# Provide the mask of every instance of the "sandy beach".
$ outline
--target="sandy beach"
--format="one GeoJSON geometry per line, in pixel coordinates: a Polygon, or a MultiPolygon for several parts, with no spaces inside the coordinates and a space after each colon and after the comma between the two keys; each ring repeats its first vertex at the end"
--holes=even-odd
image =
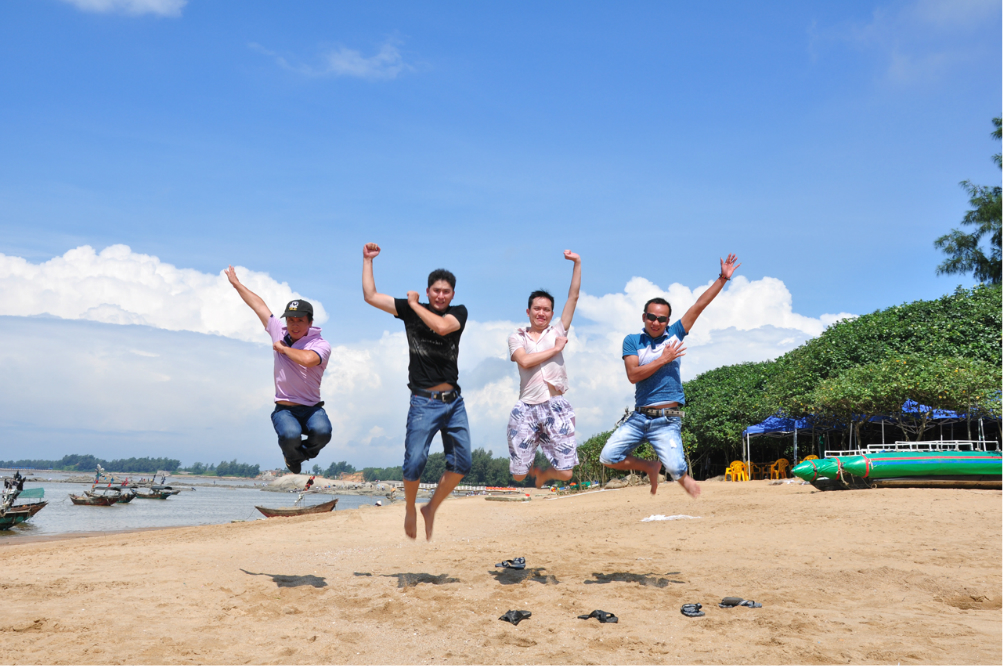
{"type": "Polygon", "coordinates": [[[0,548],[0,660],[4,663],[429,663],[1001,663],[1001,493],[994,491],[898,489],[821,493],[808,486],[707,482],[700,500],[692,501],[670,483],[653,498],[644,486],[551,499],[541,493],[528,503],[492,502],[476,497],[451,500],[442,505],[432,542],[411,542],[402,534],[403,504],[302,517],[8,545],[0,548]],[[761,601],[762,608],[717,608],[724,595],[761,601]],[[617,614],[618,625],[575,618],[596,608],[617,614]],[[520,555],[528,560],[525,572],[498,570],[493,564],[520,555]],[[510,608],[533,612],[517,627],[497,619],[510,608]],[[703,603],[706,617],[688,619],[678,612],[683,603],[703,603]],[[641,522],[653,514],[694,516],[686,520],[641,522]]]}

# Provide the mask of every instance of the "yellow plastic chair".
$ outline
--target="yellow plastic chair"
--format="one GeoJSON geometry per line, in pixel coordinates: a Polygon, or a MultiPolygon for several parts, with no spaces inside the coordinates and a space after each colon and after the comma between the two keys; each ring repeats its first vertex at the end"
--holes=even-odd
{"type": "Polygon", "coordinates": [[[802,458],[802,461],[811,460],[819,460],[818,456],[814,455],[815,454],[811,454],[802,458]]]}
{"type": "Polygon", "coordinates": [[[769,472],[769,468],[764,464],[755,463],[750,461],[749,466],[749,477],[751,480],[764,479],[769,472]]]}
{"type": "Polygon", "coordinates": [[[788,460],[781,458],[776,461],[770,468],[770,479],[783,479],[787,478],[787,469],[790,464],[788,460]]]}
{"type": "Polygon", "coordinates": [[[729,467],[725,471],[725,480],[728,481],[730,476],[730,480],[734,482],[739,481],[748,481],[749,479],[744,463],[741,461],[733,461],[729,467]]]}

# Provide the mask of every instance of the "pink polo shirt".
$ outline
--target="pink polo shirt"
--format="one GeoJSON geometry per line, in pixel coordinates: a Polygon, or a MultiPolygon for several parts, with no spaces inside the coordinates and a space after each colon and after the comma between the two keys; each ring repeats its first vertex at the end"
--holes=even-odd
{"type": "MultiPolygon", "coordinates": [[[[306,367],[296,363],[283,354],[274,351],[274,365],[275,401],[284,401],[311,406],[321,402],[320,389],[322,376],[327,366],[331,351],[330,345],[321,336],[321,328],[311,326],[305,336],[290,345],[294,349],[310,350],[318,354],[321,362],[317,366],[306,367]]],[[[287,334],[287,329],[274,314],[269,318],[266,330],[274,342],[284,339],[287,334]]]]}
{"type": "MultiPolygon", "coordinates": [[[[558,353],[546,362],[527,369],[519,366],[520,380],[520,401],[529,404],[539,404],[549,401],[551,396],[548,384],[561,394],[565,393],[569,387],[562,353],[558,353]]],[[[528,334],[529,328],[520,328],[509,337],[510,359],[517,349],[523,348],[527,354],[550,350],[555,346],[556,336],[566,337],[567,333],[560,318],[548,327],[535,342],[528,334]]]]}

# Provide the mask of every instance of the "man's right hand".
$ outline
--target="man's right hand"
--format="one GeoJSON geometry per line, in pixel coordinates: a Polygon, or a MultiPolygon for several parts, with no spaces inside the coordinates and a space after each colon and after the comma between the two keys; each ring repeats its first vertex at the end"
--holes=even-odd
{"type": "Polygon", "coordinates": [[[666,344],[660,356],[660,363],[663,365],[667,365],[678,358],[684,355],[686,348],[682,346],[682,342],[678,340],[666,344]]]}
{"type": "Polygon", "coordinates": [[[375,243],[365,243],[363,250],[363,255],[364,259],[373,259],[380,254],[381,248],[375,243]]]}

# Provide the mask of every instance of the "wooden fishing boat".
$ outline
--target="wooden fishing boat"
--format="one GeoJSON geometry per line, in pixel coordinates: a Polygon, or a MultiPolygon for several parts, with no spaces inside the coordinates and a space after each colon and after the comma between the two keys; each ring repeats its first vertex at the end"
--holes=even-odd
{"type": "Polygon", "coordinates": [[[69,496],[73,504],[77,505],[100,506],[111,506],[117,502],[117,498],[110,495],[104,496],[75,495],[71,493],[69,496]]]}
{"type": "Polygon", "coordinates": [[[45,500],[34,504],[15,505],[0,513],[0,529],[8,529],[13,526],[24,522],[37,513],[48,504],[45,500]]]}
{"type": "Polygon", "coordinates": [[[329,512],[334,510],[338,500],[337,498],[327,502],[317,505],[302,507],[289,507],[273,508],[258,506],[254,507],[265,516],[269,518],[274,517],[286,517],[329,512]]]}
{"type": "Polygon", "coordinates": [[[123,503],[123,504],[131,502],[135,497],[137,493],[122,493],[117,500],[116,503],[123,503]]]}
{"type": "Polygon", "coordinates": [[[135,492],[135,498],[144,499],[150,499],[165,500],[170,497],[179,493],[180,493],[180,490],[175,490],[169,486],[162,486],[164,487],[144,488],[137,488],[135,492]]]}

